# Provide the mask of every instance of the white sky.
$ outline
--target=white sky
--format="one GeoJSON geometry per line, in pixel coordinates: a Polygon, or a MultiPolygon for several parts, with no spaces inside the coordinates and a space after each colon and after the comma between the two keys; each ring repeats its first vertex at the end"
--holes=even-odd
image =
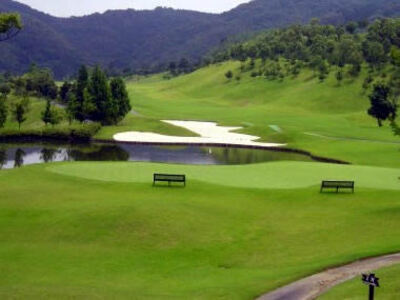
{"type": "Polygon", "coordinates": [[[141,9],[152,9],[158,6],[178,8],[217,13],[229,10],[237,6],[242,3],[248,2],[251,0],[17,0],[17,1],[28,5],[36,9],[50,14],[56,16],[65,17],[72,16],[79,16],[96,12],[103,12],[109,9],[124,9],[128,8],[141,9]]]}

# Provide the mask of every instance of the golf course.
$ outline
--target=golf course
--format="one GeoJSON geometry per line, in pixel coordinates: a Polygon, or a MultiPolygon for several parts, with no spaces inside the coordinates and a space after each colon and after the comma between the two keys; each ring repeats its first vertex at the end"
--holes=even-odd
{"type": "MultiPolygon", "coordinates": [[[[16,169],[0,171],[0,299],[82,298],[89,299],[252,299],[314,273],[361,259],[400,251],[400,139],[393,134],[388,126],[378,127],[375,120],[367,115],[368,99],[361,89],[362,78],[344,81],[339,88],[333,76],[322,83],[312,76],[312,71],[304,71],[296,78],[288,78],[281,82],[252,77],[247,73],[242,74],[241,80],[228,80],[223,76],[229,69],[238,72],[239,63],[229,62],[203,68],[193,73],[167,80],[160,75],[126,81],[133,110],[119,125],[103,127],[95,137],[99,140],[112,140],[115,134],[132,131],[191,137],[197,134],[161,121],[166,120],[214,121],[220,125],[242,127],[239,132],[261,137],[260,141],[283,144],[289,148],[307,151],[314,155],[348,162],[348,165],[303,161],[281,161],[240,165],[193,165],[140,162],[66,162],[32,165],[16,169]],[[355,192],[320,193],[321,181],[330,179],[355,181],[355,192]],[[187,186],[158,184],[153,186],[152,177],[154,173],[186,174],[187,186]]],[[[363,295],[365,288],[357,279],[333,289],[321,299],[345,299],[346,294],[363,295]]],[[[396,286],[400,279],[397,266],[382,270],[382,279],[388,287],[379,299],[396,299],[396,286]]]]}

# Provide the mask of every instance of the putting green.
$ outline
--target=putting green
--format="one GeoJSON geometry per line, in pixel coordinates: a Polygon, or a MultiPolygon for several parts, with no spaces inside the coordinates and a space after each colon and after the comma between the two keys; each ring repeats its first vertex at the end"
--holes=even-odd
{"type": "Polygon", "coordinates": [[[182,173],[187,175],[189,181],[195,180],[219,185],[246,188],[289,189],[316,186],[320,184],[321,180],[354,180],[357,187],[396,190],[400,190],[400,169],[363,166],[328,164],[311,162],[285,162],[278,162],[246,165],[220,166],[174,165],[166,164],[125,162],[117,163],[106,162],[102,163],[91,163],[85,162],[56,164],[49,166],[47,170],[56,173],[71,176],[94,180],[122,182],[152,183],[152,173],[182,173]]]}

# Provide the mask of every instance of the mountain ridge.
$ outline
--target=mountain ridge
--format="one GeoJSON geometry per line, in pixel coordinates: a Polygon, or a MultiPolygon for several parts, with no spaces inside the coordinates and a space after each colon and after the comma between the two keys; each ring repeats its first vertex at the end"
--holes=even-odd
{"type": "Polygon", "coordinates": [[[315,17],[319,17],[321,22],[338,24],[354,20],[400,15],[400,4],[393,0],[382,0],[378,4],[370,0],[320,0],[316,1],[306,0],[255,0],[241,5],[227,12],[216,14],[159,7],[153,10],[110,10],[81,17],[59,18],[39,11],[13,0],[1,0],[0,11],[16,11],[22,15],[25,27],[18,37],[11,41],[0,45],[0,71],[24,72],[30,64],[35,62],[42,66],[51,68],[58,78],[73,74],[81,63],[90,65],[99,64],[111,70],[122,70],[128,68],[135,70],[141,68],[166,64],[184,57],[193,60],[197,60],[230,36],[272,28],[281,27],[294,23],[304,23],[315,17]]]}

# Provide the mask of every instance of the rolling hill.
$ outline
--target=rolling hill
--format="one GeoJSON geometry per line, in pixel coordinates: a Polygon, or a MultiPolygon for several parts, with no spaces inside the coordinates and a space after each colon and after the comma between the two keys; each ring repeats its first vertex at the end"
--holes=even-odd
{"type": "Polygon", "coordinates": [[[164,8],[143,11],[129,10],[108,11],[103,14],[95,14],[83,17],[57,18],[43,13],[12,0],[2,0],[0,4],[0,12],[15,11],[21,14],[26,27],[18,37],[9,42],[0,45],[0,71],[24,72],[32,62],[51,68],[59,78],[72,74],[80,64],[99,64],[111,70],[134,69],[162,64],[185,57],[196,60],[231,36],[269,28],[281,27],[293,23],[304,23],[316,16],[324,23],[344,23],[350,20],[371,19],[383,16],[394,16],[400,14],[400,4],[393,0],[372,1],[368,0],[321,0],[317,1],[305,0],[296,1],[268,0],[255,0],[222,14],[212,14],[164,8]]]}

